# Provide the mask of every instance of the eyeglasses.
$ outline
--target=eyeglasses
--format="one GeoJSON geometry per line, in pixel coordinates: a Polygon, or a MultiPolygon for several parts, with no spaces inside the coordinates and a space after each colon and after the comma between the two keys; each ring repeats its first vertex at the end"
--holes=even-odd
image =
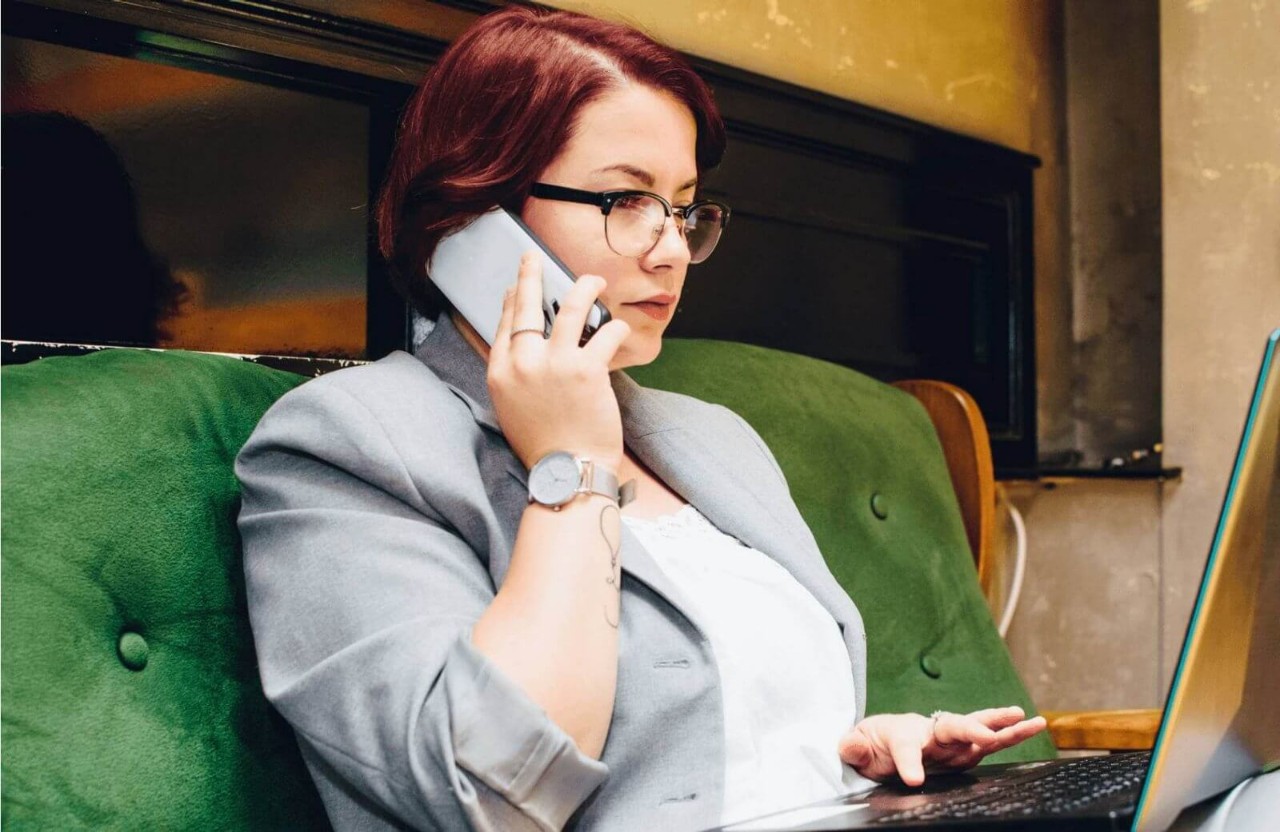
{"type": "Polygon", "coordinates": [[[714,250],[729,219],[730,207],[714,201],[698,201],[687,206],[675,207],[661,195],[639,190],[594,192],[535,182],[529,194],[537,198],[598,206],[604,215],[606,240],[611,250],[624,257],[641,257],[654,249],[665,230],[668,218],[676,215],[679,229],[688,246],[693,265],[705,261],[714,250]]]}

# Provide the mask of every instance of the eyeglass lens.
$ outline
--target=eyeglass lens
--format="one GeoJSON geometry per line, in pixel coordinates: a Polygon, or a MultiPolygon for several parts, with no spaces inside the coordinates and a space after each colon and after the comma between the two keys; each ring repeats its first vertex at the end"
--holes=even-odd
{"type": "MultiPolygon", "coordinates": [[[[664,230],[667,219],[665,206],[654,197],[636,194],[623,197],[615,201],[605,219],[607,242],[617,254],[630,257],[643,256],[655,246],[664,230]]],[[[700,206],[683,220],[683,233],[690,251],[691,263],[700,263],[710,255],[716,246],[722,230],[722,211],[718,205],[708,204],[700,206]]]]}

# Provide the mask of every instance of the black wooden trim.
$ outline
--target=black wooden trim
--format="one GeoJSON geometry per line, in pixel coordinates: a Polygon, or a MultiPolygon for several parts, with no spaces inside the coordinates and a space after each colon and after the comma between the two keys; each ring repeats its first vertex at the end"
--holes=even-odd
{"type": "Polygon", "coordinates": [[[154,12],[154,22],[136,23],[114,17],[100,17],[72,9],[49,7],[55,5],[101,8],[103,3],[78,2],[51,4],[36,3],[31,0],[14,0],[6,6],[3,24],[4,34],[123,57],[155,61],[180,67],[213,72],[221,75],[368,104],[401,101],[413,87],[411,83],[397,83],[360,73],[273,54],[267,54],[229,42],[209,42],[185,33],[182,26],[168,26],[175,20],[154,12]]]}
{"type": "MultiPolygon", "coordinates": [[[[373,209],[376,197],[385,178],[393,146],[393,139],[379,143],[371,141],[368,173],[370,188],[366,253],[367,270],[366,357],[376,359],[396,350],[410,350],[412,338],[412,306],[393,288],[388,264],[384,261],[378,247],[376,222],[373,209]]],[[[370,137],[394,137],[399,118],[399,112],[381,108],[371,111],[370,137]]]]}
{"type": "Polygon", "coordinates": [[[82,356],[108,350],[122,349],[155,352],[187,352],[232,358],[311,378],[336,370],[371,363],[365,360],[299,356],[245,354],[102,344],[81,344],[6,340],[0,340],[0,365],[8,366],[25,364],[49,358],[82,356]]]}
{"type": "Polygon", "coordinates": [[[274,2],[244,2],[240,0],[7,0],[5,28],[9,27],[8,15],[23,7],[67,14],[99,22],[109,22],[243,51],[254,56],[269,56],[296,61],[312,69],[323,67],[349,72],[359,77],[412,86],[448,46],[446,41],[377,24],[274,2]]]}
{"type": "MultiPolygon", "coordinates": [[[[816,211],[798,210],[778,210],[761,201],[740,197],[733,197],[732,216],[736,218],[749,217],[765,220],[774,223],[807,228],[817,228],[846,235],[887,242],[903,243],[917,241],[931,241],[962,249],[985,252],[991,248],[987,243],[944,234],[934,233],[907,226],[860,222],[846,219],[816,211]]],[[[712,194],[714,190],[708,189],[707,193],[712,194]]]]}
{"type": "MultiPolygon", "coordinates": [[[[450,7],[462,11],[475,13],[479,16],[511,4],[502,0],[431,0],[438,5],[450,7]]],[[[534,6],[543,4],[517,1],[517,4],[534,6]]]]}
{"type": "Polygon", "coordinates": [[[275,29],[283,33],[300,34],[323,37],[334,42],[343,41],[389,57],[401,56],[417,59],[427,56],[434,60],[447,46],[448,42],[389,26],[301,7],[281,2],[246,2],[242,0],[152,0],[167,6],[201,10],[242,24],[275,29]]]}
{"type": "Polygon", "coordinates": [[[1011,389],[1018,392],[1013,423],[1013,436],[1008,437],[1008,446],[1014,451],[1005,450],[1001,459],[1011,465],[1016,458],[1033,464],[1037,461],[1038,449],[1034,285],[1034,204],[1031,177],[1027,176],[1019,190],[1017,203],[1010,200],[1009,246],[1011,275],[1009,304],[1011,389]]]}

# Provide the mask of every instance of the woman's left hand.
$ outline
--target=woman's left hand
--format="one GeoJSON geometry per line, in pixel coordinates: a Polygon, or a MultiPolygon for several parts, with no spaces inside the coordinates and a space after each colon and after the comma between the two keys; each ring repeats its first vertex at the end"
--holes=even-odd
{"type": "Polygon", "coordinates": [[[866,718],[849,731],[839,742],[839,753],[842,760],[856,769],[862,776],[882,782],[896,775],[910,787],[924,783],[926,764],[932,769],[961,770],[974,766],[984,757],[1032,737],[1047,727],[1044,718],[1039,716],[1026,720],[1022,709],[1015,706],[976,711],[969,714],[941,713],[936,718],[913,714],[883,714],[866,718]]]}

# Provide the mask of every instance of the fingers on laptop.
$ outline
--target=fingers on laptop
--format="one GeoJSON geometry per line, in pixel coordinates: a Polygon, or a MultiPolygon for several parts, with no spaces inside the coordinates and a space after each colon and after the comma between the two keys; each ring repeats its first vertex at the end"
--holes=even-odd
{"type": "Polygon", "coordinates": [[[1030,719],[1024,719],[1025,712],[1018,705],[1008,707],[987,709],[973,712],[967,715],[985,725],[995,733],[989,753],[1025,740],[1044,730],[1047,724],[1043,718],[1038,716],[1030,719]]]}
{"type": "Polygon", "coordinates": [[[1022,721],[1004,728],[996,732],[996,738],[1001,747],[1009,747],[1032,737],[1044,730],[1047,726],[1046,720],[1041,715],[1031,719],[1022,721]]]}
{"type": "Polygon", "coordinates": [[[997,739],[997,732],[972,715],[945,713],[940,714],[933,728],[933,739],[938,745],[947,746],[977,744],[983,747],[992,743],[997,739]]]}
{"type": "Polygon", "coordinates": [[[925,778],[923,763],[923,750],[919,741],[903,733],[899,733],[891,738],[889,749],[898,775],[903,782],[910,786],[917,786],[923,783],[925,778]]]}
{"type": "Polygon", "coordinates": [[[965,769],[977,764],[986,756],[1024,741],[1044,729],[1045,723],[1042,716],[1023,721],[1021,709],[1015,707],[974,712],[970,714],[941,713],[934,724],[932,742],[925,751],[927,761],[940,769],[965,769]]]}
{"type": "Polygon", "coordinates": [[[938,713],[936,719],[915,714],[880,715],[868,718],[846,734],[839,743],[839,754],[842,760],[872,779],[881,780],[897,775],[908,786],[918,786],[925,781],[925,764],[940,770],[962,770],[977,764],[985,756],[1023,741],[1045,728],[1042,716],[1023,721],[1021,708],[990,709],[969,714],[938,713]]]}
{"type": "Polygon", "coordinates": [[[1017,706],[985,709],[972,712],[967,715],[980,721],[993,730],[998,730],[1021,721],[1025,715],[1023,709],[1017,706]]]}

